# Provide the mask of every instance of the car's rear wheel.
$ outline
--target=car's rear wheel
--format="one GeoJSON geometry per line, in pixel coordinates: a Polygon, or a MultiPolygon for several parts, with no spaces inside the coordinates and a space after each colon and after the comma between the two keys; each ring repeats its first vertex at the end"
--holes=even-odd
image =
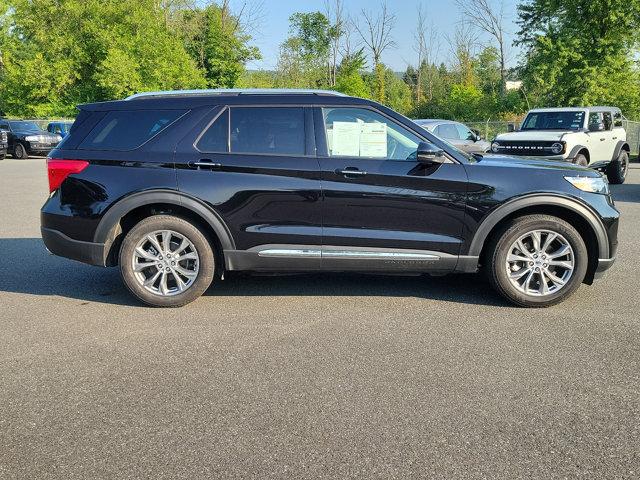
{"type": "Polygon", "coordinates": [[[490,281],[495,289],[514,304],[526,307],[547,307],[561,302],[571,295],[581,284],[585,276],[588,264],[588,254],[586,246],[580,234],[567,222],[559,218],[546,215],[530,215],[514,219],[497,232],[488,246],[488,273],[490,281]]]}
{"type": "Polygon", "coordinates": [[[215,263],[211,242],[201,230],[185,219],[168,215],[157,215],[142,220],[127,234],[121,246],[119,260],[121,274],[125,284],[134,295],[142,301],[150,305],[160,307],[175,307],[182,306],[193,301],[203,294],[210,285],[214,277],[215,263]]]}
{"type": "Polygon", "coordinates": [[[26,159],[28,158],[28,154],[26,148],[20,143],[16,143],[14,150],[13,156],[17,159],[26,159]]]}
{"type": "Polygon", "coordinates": [[[587,167],[589,163],[585,155],[583,154],[577,154],[573,161],[574,164],[582,166],[587,167]]]}
{"type": "Polygon", "coordinates": [[[607,167],[606,172],[609,183],[614,184],[620,184],[624,183],[628,171],[629,161],[629,153],[623,149],[617,159],[611,162],[607,167]]]}

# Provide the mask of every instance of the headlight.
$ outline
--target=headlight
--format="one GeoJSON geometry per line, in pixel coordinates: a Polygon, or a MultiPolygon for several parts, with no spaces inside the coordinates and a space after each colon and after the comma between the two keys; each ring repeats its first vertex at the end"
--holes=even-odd
{"type": "Polygon", "coordinates": [[[31,142],[36,142],[39,140],[39,136],[35,135],[30,135],[25,137],[25,140],[31,142]]]}
{"type": "Polygon", "coordinates": [[[608,184],[606,180],[602,176],[598,177],[572,176],[565,176],[564,178],[575,187],[583,191],[592,193],[607,194],[609,193],[608,184]]]}
{"type": "Polygon", "coordinates": [[[491,144],[491,148],[492,152],[497,153],[499,150],[500,144],[498,142],[494,142],[491,144]]]}
{"type": "Polygon", "coordinates": [[[54,138],[56,142],[58,142],[62,141],[62,136],[60,134],[56,134],[55,136],[54,134],[54,138]]]}
{"type": "Polygon", "coordinates": [[[556,154],[560,154],[564,152],[564,148],[565,148],[563,143],[556,142],[551,145],[551,149],[552,153],[556,154]]]}

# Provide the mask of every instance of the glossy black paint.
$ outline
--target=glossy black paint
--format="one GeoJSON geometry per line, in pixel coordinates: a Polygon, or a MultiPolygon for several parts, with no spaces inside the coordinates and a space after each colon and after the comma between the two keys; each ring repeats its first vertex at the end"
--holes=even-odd
{"type": "Polygon", "coordinates": [[[565,175],[596,176],[600,173],[564,162],[491,156],[472,157],[454,149],[404,117],[376,103],[348,97],[285,94],[279,95],[231,95],[155,98],[84,105],[68,137],[49,155],[54,158],[83,159],[91,163],[82,173],[70,176],[42,207],[42,225],[50,239],[55,235],[57,253],[91,263],[110,264],[110,249],[116,249],[122,234],[120,220],[129,210],[146,205],[161,205],[164,210],[179,207],[212,226],[212,234],[222,239],[226,267],[232,269],[277,270],[345,269],[419,271],[472,271],[477,268],[479,252],[473,251],[486,220],[498,218],[516,201],[530,211],[537,209],[536,198],[559,199],[552,207],[569,212],[583,211],[606,245],[594,245],[594,254],[605,262],[616,255],[618,213],[609,196],[583,193],[564,180],[565,175]],[[404,161],[328,157],[319,108],[339,105],[372,108],[445,151],[446,163],[429,165],[414,160],[404,161]],[[300,106],[305,109],[306,150],[304,155],[255,155],[201,152],[194,145],[199,136],[223,109],[240,105],[300,106]],[[137,149],[127,152],[77,150],[77,146],[108,110],[151,108],[189,110],[179,121],[137,149]],[[407,264],[389,262],[372,268],[371,263],[299,257],[288,261],[260,258],[257,252],[264,245],[364,247],[436,252],[443,261],[407,264]],[[103,247],[104,254],[76,255],[67,253],[87,243],[103,247]],[[338,173],[350,168],[366,171],[364,177],[338,173]]]}

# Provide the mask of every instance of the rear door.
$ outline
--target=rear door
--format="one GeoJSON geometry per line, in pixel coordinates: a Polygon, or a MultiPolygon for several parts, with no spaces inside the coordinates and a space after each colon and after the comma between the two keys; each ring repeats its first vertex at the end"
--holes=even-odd
{"type": "Polygon", "coordinates": [[[465,167],[451,160],[441,165],[424,165],[416,160],[417,145],[424,139],[416,132],[371,107],[328,107],[316,109],[315,117],[321,168],[324,204],[323,211],[323,268],[334,270],[450,270],[455,266],[462,238],[467,179],[465,167]]]}
{"type": "Polygon", "coordinates": [[[320,267],[321,222],[320,183],[319,163],[316,157],[311,108],[300,106],[225,106],[216,108],[178,144],[175,157],[179,190],[207,203],[221,218],[229,230],[235,243],[235,251],[225,253],[234,269],[265,270],[284,268],[306,270],[320,267]]]}

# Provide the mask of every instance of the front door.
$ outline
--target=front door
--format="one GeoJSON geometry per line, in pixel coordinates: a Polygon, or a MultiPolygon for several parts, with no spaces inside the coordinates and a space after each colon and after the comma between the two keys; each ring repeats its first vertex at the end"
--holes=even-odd
{"type": "Polygon", "coordinates": [[[417,145],[424,139],[415,132],[376,110],[368,107],[332,107],[316,109],[315,121],[320,157],[323,199],[323,237],[322,260],[323,268],[333,270],[380,270],[426,271],[437,270],[448,271],[455,267],[462,240],[467,178],[464,166],[451,160],[441,165],[425,165],[416,160],[417,145]]]}
{"type": "Polygon", "coordinates": [[[320,268],[321,222],[320,179],[319,163],[314,153],[312,109],[301,106],[228,106],[215,109],[201,120],[200,124],[178,144],[175,156],[177,171],[178,188],[185,193],[205,201],[219,216],[228,229],[235,242],[234,251],[224,251],[228,263],[227,268],[246,270],[304,270],[320,268]]]}

